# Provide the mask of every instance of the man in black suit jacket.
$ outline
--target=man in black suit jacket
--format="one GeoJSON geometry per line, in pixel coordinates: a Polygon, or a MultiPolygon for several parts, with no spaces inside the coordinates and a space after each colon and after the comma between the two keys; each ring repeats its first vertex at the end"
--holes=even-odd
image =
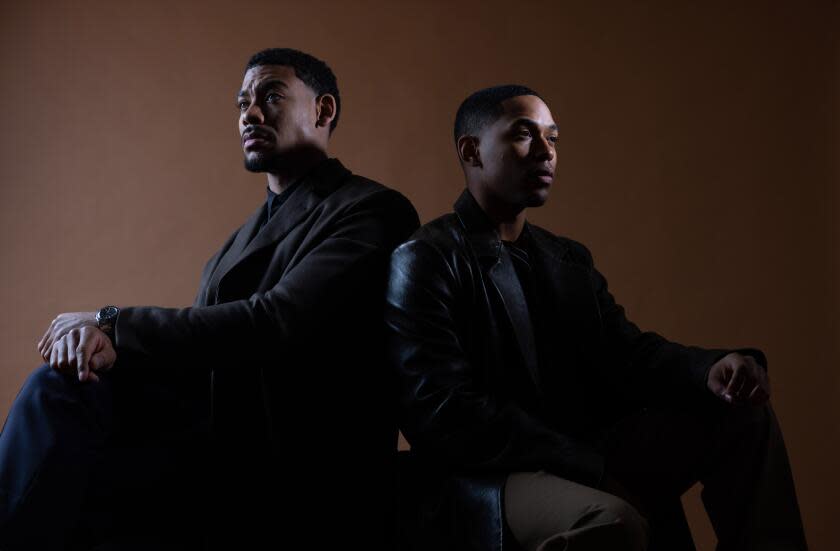
{"type": "Polygon", "coordinates": [[[679,498],[696,481],[704,483],[703,498],[723,550],[806,549],[794,487],[781,434],[770,404],[765,355],[756,349],[712,350],[672,343],[654,332],[642,332],[625,317],[585,246],[525,222],[525,208],[543,205],[553,181],[557,127],[545,102],[533,91],[523,86],[504,86],[478,91],[463,102],[456,117],[454,137],[467,186],[451,213],[426,224],[393,253],[386,311],[389,361],[401,380],[401,428],[429,479],[423,486],[425,525],[416,538],[429,534],[428,526],[439,525],[454,546],[439,540],[438,548],[499,550],[505,530],[526,550],[593,549],[693,549],[679,498]],[[504,510],[504,525],[492,518],[496,510],[504,510]]]}
{"type": "Polygon", "coordinates": [[[62,314],[54,320],[38,347],[47,363],[29,377],[13,404],[0,439],[0,549],[60,549],[66,541],[81,546],[122,534],[133,538],[175,527],[187,548],[259,548],[307,538],[327,548],[352,538],[373,549],[387,545],[390,507],[390,479],[397,434],[388,375],[383,363],[381,304],[391,251],[420,225],[415,210],[402,194],[352,173],[327,155],[328,140],[340,115],[340,98],[334,74],[322,61],[293,49],[269,49],[251,57],[236,101],[246,169],[268,174],[268,198],[207,263],[192,308],[106,307],[97,313],[62,314]]]}

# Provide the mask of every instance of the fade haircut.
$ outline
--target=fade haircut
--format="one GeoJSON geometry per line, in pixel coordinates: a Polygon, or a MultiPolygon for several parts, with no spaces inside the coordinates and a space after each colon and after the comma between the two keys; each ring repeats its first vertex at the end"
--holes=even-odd
{"type": "Polygon", "coordinates": [[[456,146],[459,138],[466,135],[475,136],[486,126],[496,121],[503,113],[502,102],[513,97],[531,95],[542,99],[540,95],[532,89],[521,85],[509,84],[482,89],[473,93],[462,102],[456,114],[454,126],[454,138],[456,146]]]}

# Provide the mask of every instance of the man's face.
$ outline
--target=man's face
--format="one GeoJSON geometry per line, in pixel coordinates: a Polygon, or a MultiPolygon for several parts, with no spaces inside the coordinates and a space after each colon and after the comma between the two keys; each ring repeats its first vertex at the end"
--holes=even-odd
{"type": "Polygon", "coordinates": [[[316,94],[296,76],[293,68],[281,65],[260,65],[248,69],[244,76],[241,90],[237,96],[237,105],[240,113],[238,122],[242,146],[245,156],[245,168],[254,172],[273,172],[280,169],[293,158],[295,151],[306,149],[308,145],[316,143],[316,94]]]}
{"type": "Polygon", "coordinates": [[[550,187],[553,181],[556,160],[555,145],[557,138],[557,127],[547,106],[540,98],[530,95],[508,98],[501,104],[505,113],[480,133],[478,146],[481,162],[481,175],[479,183],[485,193],[497,201],[515,208],[520,208],[540,206],[547,200],[550,187]]]}

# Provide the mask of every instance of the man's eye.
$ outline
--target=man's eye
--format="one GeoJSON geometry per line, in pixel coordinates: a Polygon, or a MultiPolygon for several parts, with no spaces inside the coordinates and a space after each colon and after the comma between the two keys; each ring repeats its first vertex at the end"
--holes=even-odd
{"type": "Polygon", "coordinates": [[[556,143],[558,138],[557,136],[549,136],[548,139],[551,143],[556,143]]]}
{"type": "Polygon", "coordinates": [[[525,129],[521,129],[516,132],[516,137],[521,138],[526,138],[531,136],[531,134],[529,130],[525,129]]]}
{"type": "Polygon", "coordinates": [[[237,104],[237,106],[239,110],[243,110],[247,108],[249,104],[248,102],[243,100],[244,101],[239,101],[237,104]]]}
{"type": "Polygon", "coordinates": [[[266,101],[272,102],[281,99],[280,95],[276,93],[269,93],[266,97],[266,101]]]}

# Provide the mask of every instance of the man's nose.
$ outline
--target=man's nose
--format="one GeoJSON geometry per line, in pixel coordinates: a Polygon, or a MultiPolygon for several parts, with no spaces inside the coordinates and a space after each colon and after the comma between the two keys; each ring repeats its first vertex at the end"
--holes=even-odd
{"type": "Polygon", "coordinates": [[[539,139],[532,142],[532,154],[540,160],[549,161],[553,160],[556,153],[554,143],[548,138],[541,136],[539,139]]]}
{"type": "Polygon", "coordinates": [[[242,114],[241,116],[243,123],[248,124],[262,124],[264,121],[264,117],[262,111],[257,103],[253,101],[248,107],[242,114]]]}

